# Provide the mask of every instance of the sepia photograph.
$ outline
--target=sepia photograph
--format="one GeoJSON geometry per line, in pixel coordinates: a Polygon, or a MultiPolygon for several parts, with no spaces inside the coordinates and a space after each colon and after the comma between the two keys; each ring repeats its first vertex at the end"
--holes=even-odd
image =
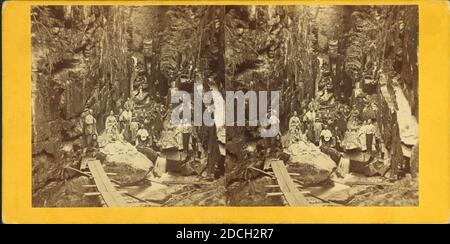
{"type": "Polygon", "coordinates": [[[171,114],[176,107],[170,98],[179,90],[194,94],[194,79],[202,82],[195,89],[220,91],[224,89],[224,36],[223,27],[224,7],[216,6],[33,6],[31,10],[33,106],[33,178],[32,183],[33,207],[65,207],[202,206],[225,205],[224,164],[225,131],[223,127],[209,126],[192,126],[188,123],[178,124],[171,123],[171,114]]]}
{"type": "Polygon", "coordinates": [[[418,37],[418,6],[227,6],[225,21],[225,40],[226,90],[256,90],[279,91],[279,110],[273,111],[268,116],[275,116],[280,129],[276,137],[262,138],[258,132],[261,127],[242,126],[227,127],[226,181],[228,205],[235,206],[418,206],[418,64],[417,59],[418,37]]]}
{"type": "Polygon", "coordinates": [[[261,5],[181,5],[155,6],[89,5],[35,5],[30,8],[31,31],[32,135],[32,208],[73,207],[265,206],[419,206],[418,55],[418,5],[345,6],[261,5]]]}

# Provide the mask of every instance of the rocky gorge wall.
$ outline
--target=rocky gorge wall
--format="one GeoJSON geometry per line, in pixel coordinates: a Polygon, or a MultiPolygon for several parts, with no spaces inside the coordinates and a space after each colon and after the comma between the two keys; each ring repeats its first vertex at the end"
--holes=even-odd
{"type": "Polygon", "coordinates": [[[345,8],[342,6],[321,6],[314,10],[313,15],[316,18],[313,18],[315,30],[317,34],[317,44],[318,50],[322,52],[326,52],[328,48],[328,43],[332,40],[336,40],[341,38],[344,32],[344,25],[342,25],[344,20],[345,8]]]}
{"type": "Polygon", "coordinates": [[[305,6],[240,6],[236,7],[228,7],[225,19],[225,33],[226,87],[230,90],[280,90],[280,101],[282,130],[286,129],[288,113],[294,109],[299,111],[301,101],[310,98],[314,95],[314,87],[318,66],[314,48],[315,43],[314,25],[312,20],[315,13],[312,8],[305,6]]]}
{"type": "MultiPolygon", "coordinates": [[[[32,153],[33,157],[32,174],[32,189],[34,195],[44,195],[49,188],[58,190],[64,180],[70,180],[71,176],[64,172],[64,166],[73,166],[78,163],[80,156],[77,150],[82,147],[82,125],[80,119],[81,113],[87,108],[92,109],[97,122],[97,131],[102,132],[105,119],[110,110],[115,109],[115,101],[122,95],[129,96],[130,61],[127,55],[128,40],[127,25],[127,17],[129,10],[123,7],[115,6],[36,6],[31,9],[32,27],[32,84],[33,116],[32,153]]],[[[36,197],[32,205],[41,206],[46,205],[45,197],[36,197]]],[[[51,204],[61,204],[54,200],[51,204]]],[[[64,201],[62,196],[58,201],[64,201]]]]}
{"type": "Polygon", "coordinates": [[[371,69],[374,62],[377,67],[376,68],[387,74],[390,78],[399,75],[399,82],[401,87],[407,98],[413,114],[417,117],[418,113],[418,8],[413,6],[358,6],[354,7],[346,7],[345,14],[349,15],[349,20],[345,22],[344,33],[339,41],[344,44],[345,54],[345,72],[347,77],[354,83],[365,76],[372,73],[371,69]]]}
{"type": "MultiPolygon", "coordinates": [[[[301,109],[301,102],[314,96],[314,86],[317,74],[318,65],[313,45],[316,45],[313,21],[314,13],[313,9],[306,6],[227,6],[225,18],[225,81],[227,90],[241,90],[245,91],[252,90],[280,90],[280,109],[281,131],[286,130],[290,112],[301,109]]],[[[230,205],[280,205],[279,200],[268,201],[265,196],[267,189],[263,186],[271,182],[270,178],[263,177],[257,172],[249,170],[247,167],[262,168],[265,159],[264,155],[265,141],[260,138],[256,127],[235,127],[228,127],[226,132],[227,140],[226,178],[228,200],[230,205]]]]}
{"type": "MultiPolygon", "coordinates": [[[[84,176],[76,178],[74,174],[64,168],[68,165],[78,169],[83,147],[81,113],[88,108],[93,110],[99,134],[103,131],[104,122],[110,110],[118,111],[117,102],[126,99],[137,86],[143,84],[150,89],[159,88],[160,95],[164,96],[170,83],[187,73],[190,64],[206,77],[214,77],[219,86],[223,88],[223,49],[223,20],[224,7],[215,6],[49,6],[36,6],[31,9],[32,31],[32,107],[33,111],[32,124],[33,128],[32,143],[32,182],[33,206],[98,206],[98,202],[85,200],[81,184],[90,184],[84,176]],[[143,83],[145,75],[147,85],[143,83]]],[[[150,94],[154,95],[155,90],[150,90],[150,94]]]]}
{"type": "Polygon", "coordinates": [[[418,118],[418,104],[419,102],[418,93],[418,33],[419,29],[418,24],[418,7],[402,7],[396,14],[391,26],[388,30],[386,41],[385,59],[390,59],[390,64],[394,73],[391,77],[399,74],[399,83],[405,95],[412,110],[413,115],[418,118]]]}
{"type": "Polygon", "coordinates": [[[130,29],[131,43],[130,47],[131,55],[136,58],[144,67],[150,93],[158,92],[163,96],[167,94],[168,86],[179,77],[189,73],[189,67],[195,68],[202,74],[208,77],[213,76],[223,84],[223,48],[223,20],[224,6],[141,6],[131,8],[130,21],[130,29]]]}
{"type": "Polygon", "coordinates": [[[351,18],[347,25],[349,30],[346,35],[345,64],[346,77],[354,84],[361,81],[368,76],[377,80],[378,110],[377,119],[382,139],[390,158],[391,166],[391,175],[395,176],[401,171],[410,173],[416,177],[418,169],[418,133],[417,129],[418,117],[418,19],[418,9],[414,6],[394,6],[380,7],[375,6],[371,7],[354,7],[349,13],[351,18]],[[378,71],[373,72],[374,68],[378,71]]]}

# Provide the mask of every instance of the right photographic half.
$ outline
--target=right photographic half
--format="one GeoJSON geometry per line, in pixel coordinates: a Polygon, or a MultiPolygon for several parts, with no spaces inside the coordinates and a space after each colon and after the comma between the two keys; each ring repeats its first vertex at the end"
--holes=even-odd
{"type": "Polygon", "coordinates": [[[225,85],[227,106],[226,153],[226,201],[228,206],[419,206],[418,136],[418,7],[413,5],[353,6],[291,6],[226,6],[224,19],[225,43],[225,85]]]}

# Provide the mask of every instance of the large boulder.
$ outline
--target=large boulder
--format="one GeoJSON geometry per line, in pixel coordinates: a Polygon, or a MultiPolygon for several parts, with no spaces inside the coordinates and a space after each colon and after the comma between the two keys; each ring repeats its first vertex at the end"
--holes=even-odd
{"type": "Polygon", "coordinates": [[[33,192],[40,188],[44,187],[49,180],[50,179],[56,179],[59,174],[60,170],[59,166],[55,162],[54,155],[50,154],[44,152],[39,154],[33,155],[32,174],[32,188],[33,192]]]}
{"type": "Polygon", "coordinates": [[[114,173],[118,174],[111,176],[112,179],[117,180],[124,185],[130,185],[138,183],[145,179],[150,170],[153,166],[152,161],[146,156],[142,153],[138,151],[135,147],[128,143],[119,141],[114,141],[116,142],[108,143],[99,150],[106,155],[106,159],[104,167],[105,171],[114,173]]]}
{"type": "Polygon", "coordinates": [[[360,139],[359,133],[355,131],[346,131],[345,134],[341,144],[342,148],[346,151],[357,150],[362,150],[363,147],[362,142],[365,141],[360,139]]]}
{"type": "Polygon", "coordinates": [[[87,197],[83,194],[93,190],[82,186],[92,184],[92,181],[85,177],[79,177],[71,179],[64,181],[53,181],[41,188],[37,191],[33,193],[33,197],[32,204],[33,207],[101,207],[101,202],[97,196],[93,196],[87,197]]]}
{"type": "Polygon", "coordinates": [[[288,162],[287,167],[288,172],[293,173],[298,173],[300,176],[293,177],[303,182],[304,185],[313,185],[321,183],[328,180],[329,177],[336,167],[336,163],[327,155],[321,151],[318,147],[311,143],[307,143],[300,141],[288,147],[288,149],[284,151],[290,155],[288,162]]]}

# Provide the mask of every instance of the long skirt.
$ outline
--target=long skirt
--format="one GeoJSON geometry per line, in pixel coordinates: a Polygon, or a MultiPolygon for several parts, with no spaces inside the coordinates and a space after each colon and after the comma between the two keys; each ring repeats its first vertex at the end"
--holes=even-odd
{"type": "Polygon", "coordinates": [[[366,144],[367,152],[371,154],[372,152],[372,146],[373,138],[373,134],[367,134],[365,135],[366,137],[366,144]]]}
{"type": "Polygon", "coordinates": [[[182,136],[183,136],[182,141],[183,139],[183,150],[186,152],[188,152],[189,148],[189,145],[190,133],[183,133],[182,136]]]}

